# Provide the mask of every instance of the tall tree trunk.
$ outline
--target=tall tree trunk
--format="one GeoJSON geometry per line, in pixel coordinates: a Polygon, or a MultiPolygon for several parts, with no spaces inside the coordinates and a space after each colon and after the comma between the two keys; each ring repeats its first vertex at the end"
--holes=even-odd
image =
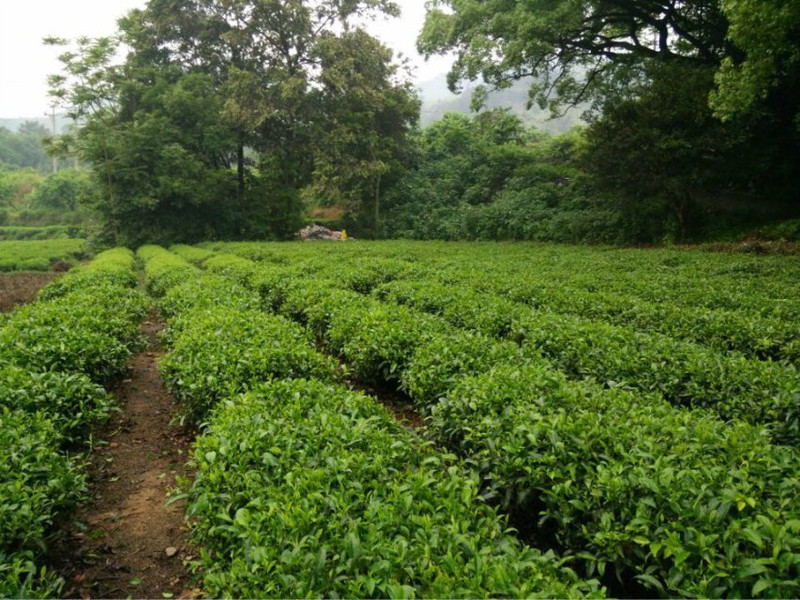
{"type": "Polygon", "coordinates": [[[688,210],[691,203],[691,197],[689,193],[684,193],[680,195],[680,197],[675,199],[673,206],[679,227],[679,235],[680,241],[685,241],[687,237],[688,225],[688,210]]]}
{"type": "Polygon", "coordinates": [[[380,222],[379,220],[380,216],[380,190],[382,175],[379,173],[377,176],[375,185],[374,194],[374,210],[375,232],[375,237],[377,238],[379,234],[380,222]]]}
{"type": "Polygon", "coordinates": [[[108,140],[104,136],[103,141],[104,143],[103,148],[105,161],[104,164],[106,176],[106,180],[108,193],[111,218],[109,221],[111,228],[115,245],[120,245],[120,237],[117,216],[117,212],[116,201],[113,188],[112,177],[112,170],[110,164],[110,160],[108,146],[108,140]]]}
{"type": "Polygon", "coordinates": [[[244,152],[244,134],[240,132],[237,150],[237,168],[238,190],[238,197],[241,202],[244,198],[245,186],[245,175],[244,152]]]}

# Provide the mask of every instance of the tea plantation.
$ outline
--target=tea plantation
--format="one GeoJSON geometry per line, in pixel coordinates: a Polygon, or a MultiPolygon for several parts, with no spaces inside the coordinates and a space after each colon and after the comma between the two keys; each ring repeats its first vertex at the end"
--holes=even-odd
{"type": "Polygon", "coordinates": [[[800,594],[800,335],[800,263],[791,257],[662,250],[591,249],[544,245],[413,243],[250,243],[163,247],[112,250],[47,287],[36,301],[0,321],[0,447],[8,458],[0,467],[0,594],[58,595],[59,579],[44,566],[55,525],[80,500],[85,489],[86,442],[113,405],[102,386],[114,381],[141,342],[137,327],[151,302],[166,323],[160,373],[181,408],[181,418],[199,432],[189,464],[194,474],[175,493],[188,500],[186,519],[196,551],[190,565],[204,594],[211,597],[792,597],[800,594]]]}

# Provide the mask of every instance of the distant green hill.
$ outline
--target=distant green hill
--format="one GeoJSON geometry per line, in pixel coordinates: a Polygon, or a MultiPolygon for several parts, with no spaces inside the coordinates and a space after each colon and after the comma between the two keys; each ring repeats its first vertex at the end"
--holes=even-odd
{"type": "MultiPolygon", "coordinates": [[[[508,89],[493,92],[489,95],[488,108],[510,108],[512,112],[518,115],[526,125],[533,125],[554,134],[563,132],[582,122],[580,116],[585,109],[581,108],[572,109],[563,117],[556,119],[550,119],[549,109],[543,110],[536,106],[529,110],[526,106],[528,99],[528,89],[530,85],[530,78],[518,81],[508,89]]],[[[446,76],[443,74],[418,85],[422,99],[421,126],[426,126],[438,120],[447,112],[470,113],[470,99],[476,85],[465,86],[461,94],[455,95],[447,89],[446,76]]]]}
{"type": "MultiPolygon", "coordinates": [[[[534,106],[530,111],[526,108],[530,79],[525,79],[514,84],[508,89],[491,93],[487,104],[489,108],[507,107],[519,116],[526,125],[534,125],[551,133],[559,133],[581,123],[580,117],[584,109],[580,108],[571,110],[562,118],[550,119],[549,111],[534,106]]],[[[470,114],[470,101],[475,85],[465,86],[461,94],[455,95],[448,90],[445,73],[418,85],[422,100],[421,125],[426,126],[438,120],[447,112],[470,114]]],[[[0,118],[0,126],[15,132],[21,125],[29,120],[42,125],[49,131],[51,127],[50,117],[43,116],[23,118],[0,118]]],[[[59,134],[64,132],[72,124],[71,120],[63,116],[56,116],[56,129],[59,134]]]]}
{"type": "MultiPolygon", "coordinates": [[[[51,121],[50,117],[43,116],[39,117],[15,118],[0,118],[0,126],[14,132],[18,131],[19,127],[26,122],[34,122],[43,126],[49,131],[51,130],[51,121]]],[[[67,117],[56,115],[56,130],[58,134],[63,133],[68,127],[72,125],[73,121],[67,117]]]]}

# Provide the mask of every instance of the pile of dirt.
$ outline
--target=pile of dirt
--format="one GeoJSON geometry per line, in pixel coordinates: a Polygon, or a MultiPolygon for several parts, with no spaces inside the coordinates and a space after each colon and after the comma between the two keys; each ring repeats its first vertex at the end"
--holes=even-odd
{"type": "Polygon", "coordinates": [[[24,272],[20,273],[9,272],[0,274],[0,312],[7,312],[12,310],[20,304],[33,301],[41,288],[62,275],[62,273],[49,272],[37,273],[24,272]]]}
{"type": "Polygon", "coordinates": [[[297,235],[298,238],[302,240],[346,241],[348,238],[346,231],[336,231],[320,225],[314,224],[302,229],[297,235]]]}

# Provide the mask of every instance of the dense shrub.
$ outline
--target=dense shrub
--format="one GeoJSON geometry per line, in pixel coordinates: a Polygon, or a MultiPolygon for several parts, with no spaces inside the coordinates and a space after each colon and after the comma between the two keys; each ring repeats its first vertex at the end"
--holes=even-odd
{"type": "Polygon", "coordinates": [[[318,382],[297,380],[258,385],[248,394],[225,403],[212,416],[208,433],[200,438],[193,460],[198,470],[191,487],[189,513],[194,534],[204,548],[201,561],[205,591],[215,596],[250,597],[497,597],[574,597],[590,592],[591,584],[579,582],[573,573],[559,567],[555,556],[528,549],[506,535],[496,513],[479,500],[477,482],[447,456],[436,453],[401,426],[371,398],[318,382]]]}
{"type": "Polygon", "coordinates": [[[325,381],[339,380],[335,362],[315,351],[308,333],[296,324],[282,318],[251,310],[237,310],[224,306],[216,309],[194,311],[183,315],[180,330],[171,335],[172,349],[160,362],[160,369],[168,389],[182,402],[189,417],[196,422],[201,422],[217,402],[239,392],[245,391],[255,383],[273,378],[313,377],[325,381]]]}
{"type": "Polygon", "coordinates": [[[59,373],[53,372],[37,373],[13,366],[0,367],[0,407],[15,408],[21,409],[29,413],[41,413],[52,422],[63,444],[74,445],[84,441],[95,426],[105,420],[109,415],[113,404],[112,400],[102,387],[91,382],[85,375],[76,373],[59,373]]]}
{"type": "Polygon", "coordinates": [[[132,286],[133,255],[129,250],[116,249],[100,255],[92,265],[80,267],[41,293],[42,300],[25,306],[0,319],[0,454],[4,458],[0,463],[0,597],[59,597],[64,581],[39,566],[57,522],[82,499],[86,489],[83,457],[69,453],[80,449],[90,437],[91,429],[108,416],[112,398],[96,382],[105,382],[123,370],[126,361],[141,339],[137,327],[146,309],[146,301],[132,286]]]}

